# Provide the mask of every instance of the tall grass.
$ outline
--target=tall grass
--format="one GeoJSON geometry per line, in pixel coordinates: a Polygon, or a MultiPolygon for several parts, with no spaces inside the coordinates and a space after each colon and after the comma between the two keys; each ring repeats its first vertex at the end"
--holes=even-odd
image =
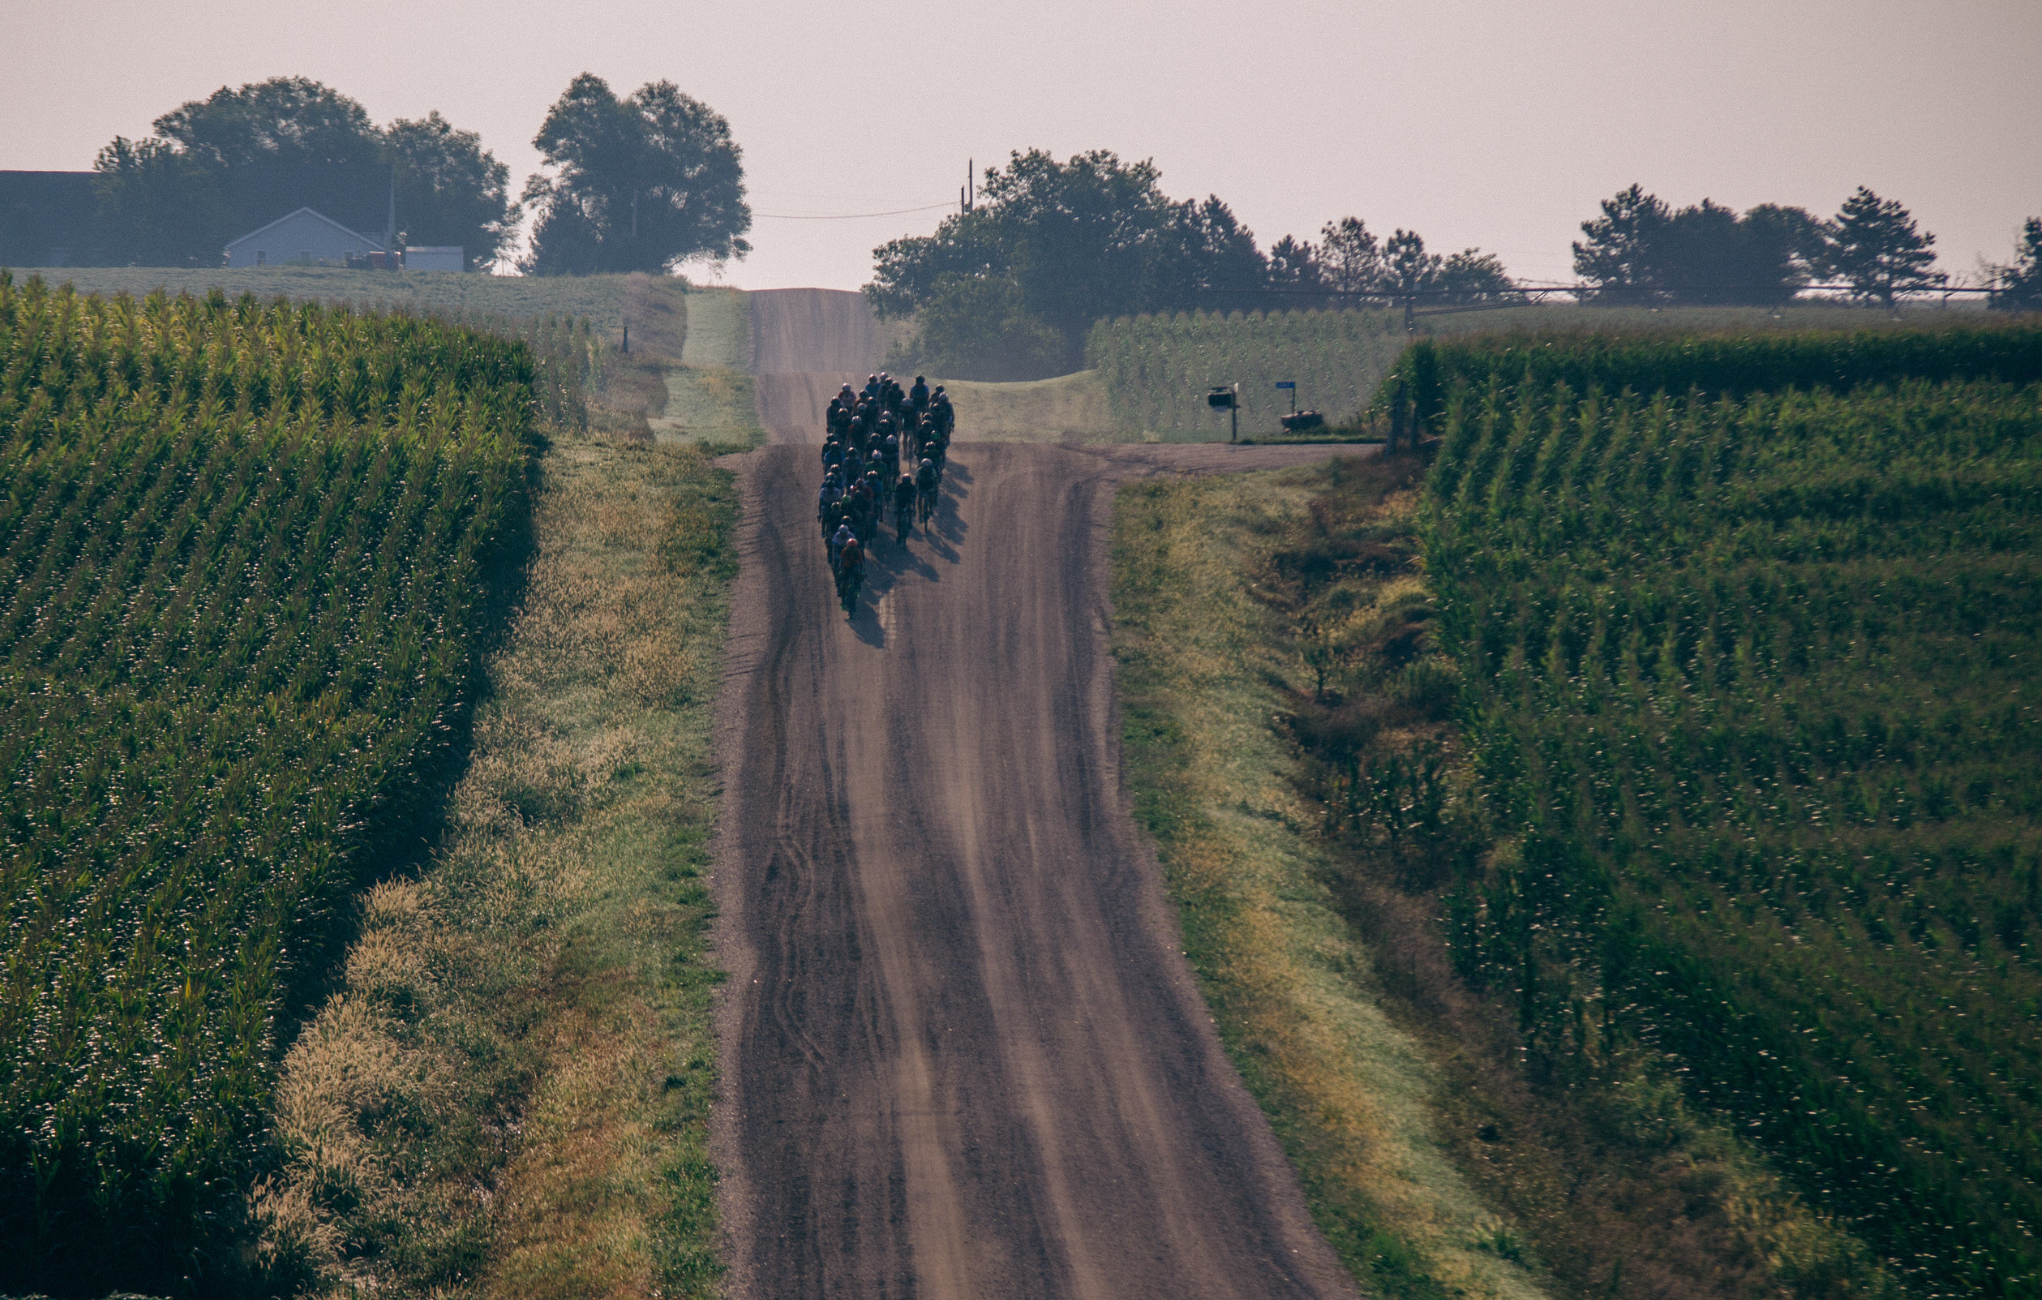
{"type": "Polygon", "coordinates": [[[1495,815],[1519,835],[1461,881],[1448,912],[1461,973],[1510,996],[1527,1041],[1558,1069],[1593,1070],[1622,1040],[1645,1040],[1682,1059],[1692,1095],[1771,1148],[1818,1204],[1843,1217],[1924,1294],[2036,1295],[2042,1263],[2029,1227],[2042,1215],[2042,1058],[2038,907],[2042,908],[2037,654],[2042,602],[2036,556],[2042,512],[2042,330],[2018,328],[1748,340],[1498,341],[1438,348],[1440,455],[1429,481],[1426,564],[1440,603],[1439,634],[1462,668],[1467,734],[1495,815]]]}
{"type": "Polygon", "coordinates": [[[89,299],[0,276],[0,861],[7,920],[0,1005],[0,1239],[0,1285],[13,1289],[218,1286],[238,1265],[229,1250],[245,1188],[270,1158],[263,1128],[282,1012],[296,980],[319,965],[322,922],[363,868],[394,852],[431,816],[438,775],[461,725],[503,569],[524,533],[536,370],[526,346],[439,322],[250,299],[89,299]]]}

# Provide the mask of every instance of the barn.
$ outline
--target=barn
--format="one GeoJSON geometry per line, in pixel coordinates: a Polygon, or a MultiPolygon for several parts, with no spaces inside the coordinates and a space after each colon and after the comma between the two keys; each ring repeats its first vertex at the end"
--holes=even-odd
{"type": "Polygon", "coordinates": [[[347,265],[348,259],[386,251],[383,244],[337,223],[309,207],[302,207],[233,241],[226,246],[227,266],[236,268],[287,265],[347,265]]]}

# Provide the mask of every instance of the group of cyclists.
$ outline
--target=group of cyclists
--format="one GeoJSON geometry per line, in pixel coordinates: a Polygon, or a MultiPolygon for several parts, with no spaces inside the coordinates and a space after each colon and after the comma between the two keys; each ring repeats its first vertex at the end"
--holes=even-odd
{"type": "Polygon", "coordinates": [[[855,611],[867,556],[890,507],[900,546],[905,546],[916,522],[926,526],[936,510],[942,475],[955,419],[951,401],[940,384],[932,390],[921,375],[906,389],[884,372],[869,376],[861,391],[846,383],[829,404],[822,452],[823,478],[816,506],[839,601],[848,615],[855,611]]]}

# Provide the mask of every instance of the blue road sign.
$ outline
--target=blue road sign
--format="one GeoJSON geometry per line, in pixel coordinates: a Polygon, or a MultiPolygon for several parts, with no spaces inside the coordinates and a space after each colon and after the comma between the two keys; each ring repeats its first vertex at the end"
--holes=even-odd
{"type": "Polygon", "coordinates": [[[1274,386],[1279,389],[1295,389],[1296,385],[1295,381],[1277,381],[1274,386]]]}

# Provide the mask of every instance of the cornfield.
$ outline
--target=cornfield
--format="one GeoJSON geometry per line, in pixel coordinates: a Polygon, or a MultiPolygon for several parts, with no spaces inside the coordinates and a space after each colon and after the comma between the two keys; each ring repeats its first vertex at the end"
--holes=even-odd
{"type": "Polygon", "coordinates": [[[72,1290],[149,1280],[186,1289],[230,1271],[247,1188],[275,1159],[262,1128],[282,1017],[319,969],[327,923],[361,873],[402,857],[429,823],[439,767],[451,755],[504,572],[524,527],[533,423],[549,396],[528,346],[449,323],[247,298],[95,300],[0,276],[0,867],[7,922],[0,1007],[0,1240],[0,1290],[72,1290]]]}
{"type": "Polygon", "coordinates": [[[1449,895],[1448,938],[1462,973],[1510,997],[1529,1042],[1558,1068],[1594,1069],[1618,1043],[1645,1042],[1676,1056],[1696,1097],[1771,1149],[1816,1203],[1861,1234],[1925,1295],[2042,1296],[2042,1034],[2042,782],[2042,384],[2042,330],[2015,328],[1766,338],[1487,340],[1415,350],[1398,378],[1444,439],[1428,485],[1426,564],[1441,604],[1440,637],[1463,669],[1465,726],[1486,800],[1518,838],[1449,895]]]}
{"type": "Polygon", "coordinates": [[[1307,311],[1126,317],[1097,322],[1087,339],[1087,363],[1104,377],[1115,422],[1127,429],[1165,433],[1212,433],[1226,428],[1224,413],[1209,409],[1204,398],[1212,386],[1241,384],[1240,422],[1243,434],[1275,432],[1278,417],[1290,411],[1289,393],[1273,386],[1280,381],[1295,381],[1298,406],[1322,411],[1332,421],[1348,420],[1371,400],[1377,383],[1409,342],[1399,316],[1385,311],[1307,311]]]}

